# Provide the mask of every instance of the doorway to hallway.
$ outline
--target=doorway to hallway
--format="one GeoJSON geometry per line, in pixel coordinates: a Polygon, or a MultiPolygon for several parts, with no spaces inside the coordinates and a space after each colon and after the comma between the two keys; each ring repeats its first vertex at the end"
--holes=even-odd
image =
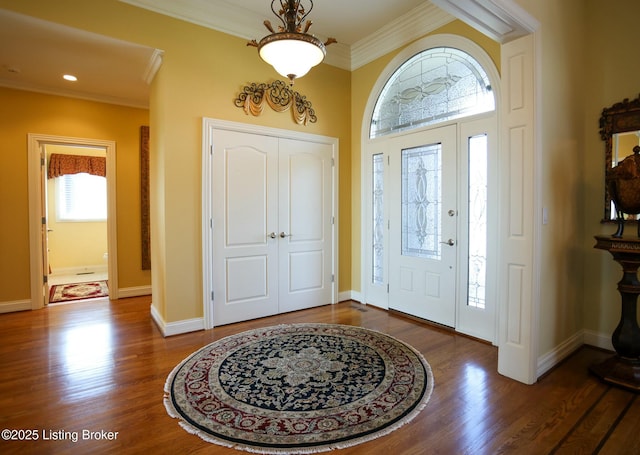
{"type": "MultiPolygon", "coordinates": [[[[117,299],[117,258],[116,213],[116,157],[115,142],[102,140],[33,134],[28,134],[29,185],[30,235],[31,254],[30,256],[32,304],[32,309],[41,308],[49,303],[49,287],[48,278],[50,274],[49,249],[49,233],[47,187],[48,183],[47,174],[48,170],[45,166],[47,162],[47,148],[64,147],[99,150],[104,154],[104,173],[106,177],[106,252],[102,251],[100,260],[104,261],[97,264],[102,269],[105,261],[108,280],[108,293],[111,299],[117,299]]],[[[67,194],[74,194],[72,190],[67,194]]]]}

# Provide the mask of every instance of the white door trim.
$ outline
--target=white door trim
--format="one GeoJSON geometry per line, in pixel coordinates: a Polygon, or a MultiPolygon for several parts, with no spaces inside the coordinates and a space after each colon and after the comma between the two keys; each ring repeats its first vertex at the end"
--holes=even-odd
{"type": "Polygon", "coordinates": [[[498,373],[530,385],[537,381],[540,286],[541,186],[541,170],[540,110],[540,96],[538,71],[540,66],[538,32],[510,42],[502,46],[502,82],[504,93],[501,108],[500,134],[501,138],[499,180],[501,198],[500,203],[499,247],[500,253],[498,280],[499,347],[498,358],[498,373]]]}
{"type": "Polygon", "coordinates": [[[332,197],[331,206],[333,219],[332,234],[332,274],[335,278],[333,285],[331,304],[337,302],[338,292],[338,195],[338,184],[339,140],[332,137],[268,127],[215,119],[204,117],[202,126],[203,136],[202,161],[202,242],[203,303],[204,326],[205,330],[214,327],[212,302],[214,298],[213,277],[214,279],[213,260],[214,251],[212,198],[213,180],[213,136],[214,130],[227,130],[274,137],[330,144],[333,149],[332,184],[332,197]]]}
{"type": "Polygon", "coordinates": [[[41,164],[41,152],[45,145],[64,145],[106,148],[107,199],[108,277],[109,297],[112,301],[118,298],[117,256],[116,190],[116,145],[115,141],[28,133],[28,172],[29,206],[30,262],[31,292],[31,309],[41,309],[44,305],[44,300],[41,295],[43,286],[43,248],[47,247],[43,243],[41,234],[42,224],[42,210],[44,202],[40,188],[44,181],[44,174],[41,164]]]}
{"type": "MultiPolygon", "coordinates": [[[[516,41],[524,44],[530,63],[522,67],[521,77],[529,78],[530,84],[521,85],[523,99],[530,100],[531,115],[526,118],[527,123],[522,125],[529,132],[531,141],[526,153],[530,153],[531,166],[525,167],[521,189],[527,196],[527,206],[521,209],[530,213],[532,222],[531,231],[526,240],[528,244],[521,259],[525,265],[522,292],[529,293],[524,298],[510,303],[505,292],[507,286],[516,282],[503,276],[510,261],[505,240],[506,231],[501,227],[499,240],[498,263],[498,283],[499,295],[495,310],[500,316],[498,320],[498,339],[499,373],[530,385],[537,380],[538,332],[540,296],[540,238],[541,234],[540,219],[541,181],[540,165],[542,153],[540,136],[541,76],[541,35],[538,22],[529,16],[518,20],[533,33],[516,41]],[[509,342],[516,334],[512,329],[517,324],[517,343],[509,342]]],[[[387,65],[371,92],[363,117],[361,136],[361,194],[366,195],[367,170],[366,161],[368,156],[370,119],[378,94],[391,74],[410,54],[426,49],[425,43],[438,39],[438,34],[415,42],[403,50],[387,65]]],[[[367,249],[364,221],[367,217],[366,204],[362,204],[361,211],[361,281],[362,300],[366,301],[368,270],[365,266],[367,249]]],[[[508,126],[502,118],[507,101],[497,95],[499,148],[500,152],[509,145],[504,142],[508,132],[508,126]]],[[[512,82],[504,73],[494,88],[496,92],[509,89],[512,82]]],[[[509,177],[501,167],[498,177],[502,186],[509,177]]],[[[501,193],[500,207],[504,207],[509,194],[501,193]]],[[[514,4],[513,0],[506,0],[501,9],[507,10],[514,4]]],[[[453,38],[464,42],[469,41],[459,36],[453,38]]],[[[445,45],[451,46],[453,42],[447,41],[445,45]]],[[[478,60],[488,70],[484,63],[478,60]]]]}

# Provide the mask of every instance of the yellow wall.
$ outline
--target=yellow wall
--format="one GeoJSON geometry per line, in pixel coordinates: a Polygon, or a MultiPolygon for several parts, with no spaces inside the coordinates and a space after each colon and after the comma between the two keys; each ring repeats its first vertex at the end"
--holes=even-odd
{"type": "Polygon", "coordinates": [[[158,253],[153,278],[154,306],[168,323],[202,316],[201,171],[202,117],[208,117],[337,137],[339,141],[339,257],[339,290],[350,290],[351,278],[348,264],[350,244],[349,228],[350,190],[348,181],[350,157],[349,101],[350,97],[349,72],[326,65],[317,66],[305,77],[297,81],[294,88],[310,100],[318,116],[318,123],[305,126],[295,124],[289,112],[277,114],[267,108],[261,117],[249,117],[232,103],[241,89],[250,82],[270,82],[278,75],[259,59],[254,48],[247,48],[244,40],[180,21],[159,17],[157,21],[148,21],[149,31],[154,31],[157,36],[152,45],[165,51],[164,61],[152,89],[151,120],[153,171],[153,196],[158,202],[152,205],[152,250],[158,253]]]}
{"type": "MultiPolygon", "coordinates": [[[[294,124],[290,113],[277,114],[267,109],[262,117],[249,117],[232,103],[243,86],[253,82],[269,82],[278,77],[271,67],[261,61],[254,48],[247,48],[245,40],[137,8],[115,0],[95,0],[90,2],[35,0],[0,0],[0,7],[164,50],[163,64],[153,83],[150,110],[151,139],[152,271],[153,304],[163,319],[168,323],[202,316],[201,215],[201,171],[202,117],[208,117],[287,129],[339,138],[339,291],[351,289],[349,253],[351,248],[350,223],[350,99],[350,72],[322,64],[296,83],[295,88],[310,100],[318,116],[318,123],[305,126],[294,124]]],[[[28,258],[24,259],[21,273],[28,274],[28,258]]],[[[130,271],[120,268],[120,279],[124,280],[130,271]]],[[[23,299],[29,294],[26,284],[19,294],[23,299]]],[[[27,237],[21,249],[28,252],[27,237]]],[[[27,187],[25,174],[21,187],[27,187]]],[[[22,217],[28,219],[25,207],[22,217]]]]}
{"type": "MultiPolygon", "coordinates": [[[[64,273],[66,269],[72,269],[69,273],[76,273],[85,269],[102,269],[107,270],[107,259],[103,255],[108,252],[107,231],[107,221],[83,221],[79,222],[59,221],[57,214],[58,187],[60,178],[47,179],[47,228],[49,232],[47,237],[48,255],[48,262],[52,273],[64,273]]],[[[72,155],[97,156],[106,156],[105,150],[93,148],[63,146],[59,145],[46,145],[47,164],[52,153],[72,155]]]]}
{"type": "Polygon", "coordinates": [[[27,155],[27,133],[76,137],[116,141],[117,165],[118,274],[119,286],[123,288],[150,285],[150,272],[140,270],[141,245],[140,234],[139,126],[148,123],[148,110],[138,109],[9,89],[0,87],[0,188],[0,278],[0,303],[30,299],[28,184],[27,155]]]}
{"type": "MultiPolygon", "coordinates": [[[[584,222],[585,230],[582,244],[585,251],[584,296],[584,328],[595,333],[611,334],[620,319],[620,296],[617,290],[617,283],[622,277],[621,267],[613,261],[609,253],[592,248],[595,243],[593,236],[597,234],[611,234],[616,231],[613,225],[599,223],[603,216],[604,174],[604,143],[600,140],[598,122],[603,108],[609,107],[625,98],[634,99],[640,94],[640,59],[638,59],[637,20],[640,15],[640,2],[633,0],[619,0],[610,4],[596,0],[586,0],[586,21],[588,32],[586,39],[586,64],[582,72],[586,77],[584,96],[585,146],[580,155],[584,160],[584,222]]],[[[628,226],[625,234],[635,235],[635,226],[628,226]]]]}

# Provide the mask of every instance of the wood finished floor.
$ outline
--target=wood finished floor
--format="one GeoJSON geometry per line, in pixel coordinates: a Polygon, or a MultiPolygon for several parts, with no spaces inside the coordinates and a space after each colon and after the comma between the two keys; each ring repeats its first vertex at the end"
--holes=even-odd
{"type": "Polygon", "coordinates": [[[607,386],[588,374],[587,365],[606,358],[608,353],[584,347],[532,386],[524,385],[497,374],[497,348],[400,316],[352,301],[163,339],[150,317],[150,296],[112,301],[102,299],[84,303],[51,306],[41,311],[0,314],[0,429],[39,430],[39,441],[0,441],[0,454],[103,454],[234,454],[247,453],[210,444],[184,431],[164,410],[163,388],[166,377],[175,365],[200,347],[222,337],[255,327],[296,322],[319,322],[357,325],[385,332],[408,343],[423,353],[433,369],[436,384],[427,407],[410,423],[391,434],[368,443],[330,453],[404,455],[433,454],[640,454],[640,401],[636,394],[607,386]],[[78,432],[81,439],[83,430],[118,432],[116,440],[42,440],[50,432],[78,432]]]}

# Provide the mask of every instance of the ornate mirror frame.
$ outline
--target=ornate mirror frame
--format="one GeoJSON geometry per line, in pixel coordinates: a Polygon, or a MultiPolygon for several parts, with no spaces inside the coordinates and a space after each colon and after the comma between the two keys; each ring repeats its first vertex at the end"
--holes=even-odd
{"type": "MultiPolygon", "coordinates": [[[[604,108],[599,122],[601,139],[605,142],[605,180],[613,166],[613,139],[615,134],[636,131],[640,131],[640,95],[635,99],[629,102],[629,99],[625,99],[621,102],[615,104],[608,108],[604,108]]],[[[615,220],[611,215],[611,198],[605,186],[604,197],[604,214],[602,222],[614,222],[615,220]]],[[[633,154],[630,149],[629,154],[633,154]]]]}

